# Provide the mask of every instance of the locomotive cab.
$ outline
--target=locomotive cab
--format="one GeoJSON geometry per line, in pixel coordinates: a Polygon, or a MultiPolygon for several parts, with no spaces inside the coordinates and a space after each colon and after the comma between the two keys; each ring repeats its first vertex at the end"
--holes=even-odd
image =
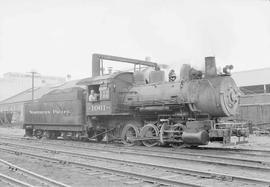
{"type": "Polygon", "coordinates": [[[98,85],[88,85],[87,88],[88,93],[87,94],[88,102],[98,102],[106,100],[110,100],[110,89],[107,84],[100,84],[102,85],[96,84],[98,85]]]}
{"type": "Polygon", "coordinates": [[[78,84],[85,85],[88,92],[86,102],[86,115],[92,117],[108,115],[116,115],[123,112],[119,110],[119,106],[121,102],[123,96],[123,91],[132,85],[134,81],[133,73],[129,72],[119,72],[108,75],[98,76],[85,79],[81,80],[78,84]],[[91,99],[93,94],[95,96],[91,99]]]}
{"type": "Polygon", "coordinates": [[[128,89],[134,82],[133,73],[129,72],[117,72],[112,74],[93,77],[81,80],[78,84],[85,85],[87,89],[86,108],[87,131],[89,139],[96,138],[99,142],[104,138],[106,133],[111,132],[115,127],[111,125],[110,121],[111,121],[118,116],[129,115],[129,113],[124,111],[121,105],[123,98],[123,96],[128,89]]]}

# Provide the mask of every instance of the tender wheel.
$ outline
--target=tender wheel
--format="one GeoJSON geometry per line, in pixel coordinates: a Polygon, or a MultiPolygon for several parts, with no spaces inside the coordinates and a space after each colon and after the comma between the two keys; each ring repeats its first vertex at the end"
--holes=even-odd
{"type": "Polygon", "coordinates": [[[46,131],[45,130],[44,135],[46,138],[47,139],[51,139],[51,131],[46,131]]]}
{"type": "Polygon", "coordinates": [[[46,131],[45,133],[45,137],[48,139],[57,139],[58,135],[59,137],[61,133],[57,131],[46,131]]]}
{"type": "Polygon", "coordinates": [[[135,141],[132,141],[132,139],[138,137],[139,135],[139,130],[137,126],[132,124],[127,124],[123,129],[121,134],[121,138],[124,144],[130,146],[131,146],[135,144],[135,141]]]}
{"type": "Polygon", "coordinates": [[[36,129],[34,132],[35,137],[38,137],[36,138],[41,139],[43,136],[44,131],[40,129],[36,129]]]}
{"type": "Polygon", "coordinates": [[[144,138],[149,138],[149,140],[143,140],[142,142],[145,146],[150,147],[157,145],[159,142],[159,131],[157,127],[155,125],[151,124],[148,124],[142,128],[141,133],[141,137],[144,138]]]}

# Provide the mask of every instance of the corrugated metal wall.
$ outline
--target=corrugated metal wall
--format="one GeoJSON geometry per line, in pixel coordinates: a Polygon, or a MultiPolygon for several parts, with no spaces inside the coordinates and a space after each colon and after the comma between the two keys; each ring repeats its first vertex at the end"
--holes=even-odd
{"type": "Polygon", "coordinates": [[[270,124],[270,94],[257,94],[253,95],[247,95],[241,96],[240,101],[240,106],[238,119],[239,118],[243,120],[247,120],[251,121],[255,124],[270,124]]]}

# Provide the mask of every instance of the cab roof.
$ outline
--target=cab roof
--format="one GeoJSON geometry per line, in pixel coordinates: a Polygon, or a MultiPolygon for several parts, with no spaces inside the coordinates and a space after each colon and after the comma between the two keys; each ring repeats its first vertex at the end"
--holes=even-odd
{"type": "Polygon", "coordinates": [[[115,73],[99,76],[86,78],[81,80],[76,84],[79,85],[96,85],[105,83],[109,83],[112,82],[113,79],[117,79],[119,76],[128,74],[133,75],[133,73],[131,72],[115,72],[115,73]]]}

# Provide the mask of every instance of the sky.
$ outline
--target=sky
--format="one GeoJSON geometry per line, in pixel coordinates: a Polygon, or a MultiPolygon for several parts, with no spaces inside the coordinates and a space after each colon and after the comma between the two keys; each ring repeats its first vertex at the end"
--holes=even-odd
{"type": "MultiPolygon", "coordinates": [[[[131,58],[144,59],[147,55],[152,61],[168,65],[172,68],[178,69],[184,63],[191,64],[194,68],[203,69],[205,56],[215,56],[217,64],[220,67],[230,64],[234,65],[234,71],[240,71],[270,67],[270,1],[265,0],[142,0],[37,0],[0,0],[0,74],[8,72],[20,72],[24,73],[34,70],[43,75],[64,76],[70,74],[73,79],[83,78],[91,76],[91,53],[100,53],[131,58]]],[[[113,66],[114,70],[124,68],[120,64],[114,65],[111,62],[107,62],[108,66],[113,66]]]]}

